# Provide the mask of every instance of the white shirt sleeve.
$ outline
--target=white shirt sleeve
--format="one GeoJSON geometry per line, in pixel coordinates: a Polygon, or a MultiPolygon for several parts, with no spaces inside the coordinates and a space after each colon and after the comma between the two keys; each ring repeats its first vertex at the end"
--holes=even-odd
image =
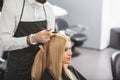
{"type": "MultiPolygon", "coordinates": [[[[14,3],[13,0],[5,0],[2,11],[0,19],[0,48],[1,48],[5,51],[7,51],[21,49],[28,47],[26,39],[26,36],[22,37],[13,37],[15,32],[16,26],[17,26],[19,22],[19,18],[21,14],[22,4],[23,6],[23,0],[14,0],[14,3]]],[[[28,22],[35,21],[40,21],[45,20],[44,14],[40,14],[43,13],[44,13],[41,6],[37,4],[30,4],[29,1],[26,0],[26,3],[24,13],[22,16],[22,20],[20,21],[28,21],[26,22],[30,21],[28,22]],[[38,9],[37,10],[37,11],[34,10],[38,9]]],[[[54,13],[52,7],[52,5],[47,2],[45,6],[47,13],[48,24],[47,28],[52,28],[54,31],[55,18],[54,13]]]]}
{"type": "Polygon", "coordinates": [[[3,50],[7,51],[12,50],[20,49],[24,48],[28,46],[26,41],[26,37],[22,37],[18,38],[13,37],[14,33],[14,30],[16,26],[15,27],[16,23],[16,20],[14,11],[11,10],[13,9],[14,10],[13,6],[14,7],[11,3],[10,0],[6,0],[3,6],[3,7],[0,19],[0,46],[3,50]]]}

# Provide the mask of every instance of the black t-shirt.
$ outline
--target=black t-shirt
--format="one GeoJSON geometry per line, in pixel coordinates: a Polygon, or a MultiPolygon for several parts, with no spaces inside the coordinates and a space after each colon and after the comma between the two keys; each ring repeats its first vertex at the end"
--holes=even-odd
{"type": "MultiPolygon", "coordinates": [[[[77,79],[78,80],[86,80],[88,79],[84,79],[86,78],[82,76],[74,67],[70,66],[68,66],[68,69],[74,74],[77,79]]],[[[44,74],[40,80],[55,80],[48,69],[46,69],[44,74]]],[[[70,78],[66,75],[64,71],[62,73],[62,79],[65,80],[70,80],[70,78]]]]}

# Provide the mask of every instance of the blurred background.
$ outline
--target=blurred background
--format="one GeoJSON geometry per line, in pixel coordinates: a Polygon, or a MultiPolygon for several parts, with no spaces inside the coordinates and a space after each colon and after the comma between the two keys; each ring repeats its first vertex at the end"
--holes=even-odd
{"type": "MultiPolygon", "coordinates": [[[[65,24],[67,24],[64,26],[68,26],[65,29],[68,34],[71,35],[71,38],[73,45],[80,43],[75,47],[74,48],[77,53],[77,55],[73,56],[71,64],[72,65],[84,76],[88,79],[86,80],[113,80],[113,76],[111,62],[111,58],[114,53],[120,50],[120,7],[120,0],[68,0],[47,0],[52,4],[55,11],[56,17],[56,30],[60,30],[58,29],[59,27],[59,22],[57,22],[57,19],[61,19],[66,22],[65,24]],[[74,27],[79,29],[76,33],[67,31],[66,29],[71,29],[69,28],[74,27]],[[84,28],[84,31],[80,32],[79,32],[81,28],[84,28]],[[80,34],[76,36],[73,35],[78,34],[80,34]],[[83,36],[78,36],[83,34],[83,36]]],[[[0,0],[0,11],[2,8],[2,0],[0,0]]],[[[0,49],[0,55],[2,58],[2,49],[0,49]]],[[[60,23],[60,24],[64,24],[64,23],[60,23]]],[[[75,53],[74,51],[73,54],[75,53]]]]}

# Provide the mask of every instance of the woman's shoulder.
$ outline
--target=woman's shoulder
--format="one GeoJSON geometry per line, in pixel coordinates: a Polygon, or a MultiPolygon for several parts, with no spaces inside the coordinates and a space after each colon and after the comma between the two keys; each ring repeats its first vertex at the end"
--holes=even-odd
{"type": "Polygon", "coordinates": [[[80,72],[73,67],[74,66],[69,65],[68,68],[77,78],[79,80],[87,80],[80,72]]]}
{"type": "Polygon", "coordinates": [[[68,69],[72,70],[76,70],[75,69],[71,64],[70,66],[69,64],[68,69]]]}
{"type": "Polygon", "coordinates": [[[51,74],[49,69],[46,69],[43,75],[40,80],[54,80],[53,76],[51,74]]]}

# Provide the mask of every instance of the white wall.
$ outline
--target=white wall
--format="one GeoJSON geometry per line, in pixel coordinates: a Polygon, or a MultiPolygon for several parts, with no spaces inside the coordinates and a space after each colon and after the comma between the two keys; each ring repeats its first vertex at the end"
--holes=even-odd
{"type": "Polygon", "coordinates": [[[110,34],[111,26],[112,28],[111,21],[111,12],[110,5],[111,7],[110,1],[112,0],[103,0],[102,9],[102,14],[101,19],[102,17],[101,22],[101,36],[100,40],[101,38],[100,42],[101,40],[100,45],[100,50],[104,49],[105,48],[109,45],[110,34]]]}
{"type": "Polygon", "coordinates": [[[88,37],[88,39],[84,44],[85,47],[88,47],[98,49],[100,48],[100,35],[101,25],[101,21],[102,5],[102,0],[68,0],[70,1],[66,0],[62,1],[63,0],[52,1],[54,0],[48,0],[52,3],[60,6],[64,8],[68,11],[68,15],[66,16],[64,16],[67,21],[70,22],[68,23],[72,25],[75,24],[81,24],[85,26],[87,26],[88,29],[85,32],[85,33],[88,37]]]}
{"type": "Polygon", "coordinates": [[[88,37],[88,39],[84,44],[83,46],[86,47],[97,49],[101,50],[105,48],[109,45],[110,38],[110,34],[111,28],[115,27],[119,27],[120,25],[120,0],[69,0],[69,1],[67,0],[63,1],[61,0],[57,1],[49,0],[51,3],[55,4],[64,8],[68,11],[68,15],[63,17],[69,22],[69,24],[73,25],[74,24],[80,24],[86,26],[87,26],[88,29],[85,32],[85,33],[88,37]]]}
{"type": "Polygon", "coordinates": [[[101,29],[102,27],[101,32],[101,37],[100,48],[101,50],[105,48],[109,45],[110,40],[110,36],[111,28],[118,27],[120,27],[120,7],[119,3],[120,5],[120,0],[103,0],[102,13],[102,21],[101,25],[102,23],[101,29]]]}
{"type": "Polygon", "coordinates": [[[112,26],[116,27],[120,27],[120,0],[111,0],[110,5],[111,3],[110,9],[111,7],[111,14],[112,20],[111,18],[112,22],[111,20],[112,23],[112,26]]]}

